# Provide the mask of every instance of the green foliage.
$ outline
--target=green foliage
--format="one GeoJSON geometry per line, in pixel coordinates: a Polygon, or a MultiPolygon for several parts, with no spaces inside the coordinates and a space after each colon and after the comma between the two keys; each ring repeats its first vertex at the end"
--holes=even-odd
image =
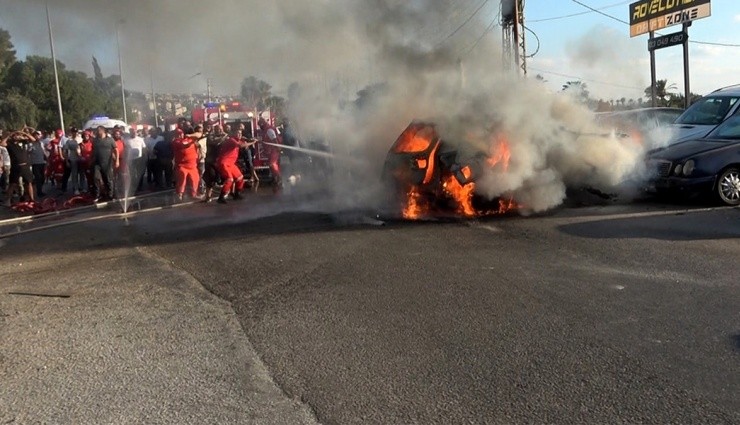
{"type": "Polygon", "coordinates": [[[0,28],[0,81],[4,73],[12,64],[16,62],[16,52],[12,43],[11,42],[10,34],[4,29],[0,28]]]}
{"type": "Polygon", "coordinates": [[[580,81],[568,81],[562,87],[562,91],[572,95],[577,99],[582,102],[586,104],[591,104],[590,94],[588,90],[587,84],[580,81]]]}
{"type": "MultiPolygon", "coordinates": [[[[0,99],[6,98],[0,112],[0,122],[5,122],[7,127],[20,122],[33,123],[37,127],[50,129],[59,127],[58,109],[52,59],[38,56],[28,56],[26,60],[13,63],[5,73],[5,77],[0,83],[0,99]],[[17,116],[21,112],[29,114],[26,118],[17,116]],[[33,107],[29,108],[28,101],[33,107]]],[[[122,117],[122,104],[120,98],[120,80],[118,76],[103,77],[99,68],[95,69],[96,60],[92,59],[96,77],[94,80],[81,72],[67,70],[62,62],[57,62],[61,98],[66,126],[81,126],[94,114],[104,114],[114,117],[122,117]]]]}
{"type": "Polygon", "coordinates": [[[253,76],[251,76],[244,79],[241,84],[241,94],[243,101],[249,106],[261,110],[265,109],[267,107],[266,102],[271,95],[272,86],[266,82],[253,76]]]}
{"type": "Polygon", "coordinates": [[[24,96],[15,92],[9,93],[0,100],[0,128],[11,129],[19,129],[27,126],[36,127],[38,124],[38,110],[36,106],[31,100],[24,96]]]}
{"type": "MultiPolygon", "coordinates": [[[[655,84],[656,106],[662,107],[665,106],[669,106],[671,93],[672,90],[676,90],[676,84],[670,84],[670,86],[665,78],[661,80],[657,80],[655,84]]],[[[648,101],[652,101],[652,86],[648,86],[645,90],[645,96],[648,101]]]]}
{"type": "Polygon", "coordinates": [[[271,96],[266,98],[264,103],[266,108],[270,110],[273,116],[281,117],[285,116],[286,106],[287,102],[283,97],[277,96],[271,96]]]}

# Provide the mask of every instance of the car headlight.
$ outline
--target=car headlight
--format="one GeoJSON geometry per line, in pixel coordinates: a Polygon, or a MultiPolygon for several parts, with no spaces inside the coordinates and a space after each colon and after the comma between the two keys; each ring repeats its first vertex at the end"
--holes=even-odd
{"type": "Polygon", "coordinates": [[[678,163],[680,164],[677,164],[674,170],[674,174],[678,176],[680,176],[682,172],[682,164],[678,163]]]}
{"type": "Polygon", "coordinates": [[[687,177],[691,175],[693,172],[695,168],[695,161],[693,160],[688,160],[683,166],[683,175],[687,177]]]}

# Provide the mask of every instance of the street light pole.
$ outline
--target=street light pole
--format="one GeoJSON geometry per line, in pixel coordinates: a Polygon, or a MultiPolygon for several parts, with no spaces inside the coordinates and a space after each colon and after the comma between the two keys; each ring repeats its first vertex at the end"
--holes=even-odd
{"type": "Polygon", "coordinates": [[[127,115],[125,93],[124,78],[123,73],[122,58],[120,45],[119,28],[121,21],[116,22],[116,37],[118,52],[119,71],[121,86],[121,91],[123,111],[123,121],[128,124],[127,115]]]}
{"type": "Polygon", "coordinates": [[[58,107],[59,114],[60,128],[64,131],[65,127],[64,123],[62,103],[61,100],[60,89],[57,66],[55,52],[52,29],[48,5],[47,1],[46,6],[47,21],[49,36],[51,52],[53,64],[53,68],[55,80],[56,92],[58,107]]]}

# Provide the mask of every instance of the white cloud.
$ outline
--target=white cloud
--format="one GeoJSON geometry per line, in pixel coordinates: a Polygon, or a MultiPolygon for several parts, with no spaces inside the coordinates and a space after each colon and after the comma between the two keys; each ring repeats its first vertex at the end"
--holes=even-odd
{"type": "Polygon", "coordinates": [[[740,23],[740,14],[736,14],[738,15],[735,15],[733,19],[735,23],[740,23]]]}

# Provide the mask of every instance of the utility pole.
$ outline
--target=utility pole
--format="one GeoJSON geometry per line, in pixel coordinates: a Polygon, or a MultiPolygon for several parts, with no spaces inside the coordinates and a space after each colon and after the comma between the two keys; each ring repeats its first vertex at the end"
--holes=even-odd
{"type": "Polygon", "coordinates": [[[48,29],[53,66],[55,81],[56,92],[58,107],[60,126],[63,132],[65,128],[63,115],[63,111],[61,99],[57,65],[55,53],[54,42],[49,10],[48,0],[46,4],[46,9],[48,29]]]}
{"type": "Polygon", "coordinates": [[[123,121],[128,124],[127,115],[125,94],[124,79],[123,73],[122,58],[121,50],[120,46],[119,27],[123,21],[119,20],[116,24],[116,37],[118,52],[119,71],[121,86],[121,91],[123,111],[123,121]]]}
{"type": "Polygon", "coordinates": [[[526,51],[526,45],[524,21],[524,0],[501,0],[501,18],[504,64],[507,69],[514,69],[518,74],[520,71],[523,76],[527,76],[526,51]]]}
{"type": "Polygon", "coordinates": [[[150,80],[151,92],[153,108],[154,113],[155,127],[159,127],[158,120],[157,106],[156,95],[154,89],[153,78],[150,73],[150,80]]]}

